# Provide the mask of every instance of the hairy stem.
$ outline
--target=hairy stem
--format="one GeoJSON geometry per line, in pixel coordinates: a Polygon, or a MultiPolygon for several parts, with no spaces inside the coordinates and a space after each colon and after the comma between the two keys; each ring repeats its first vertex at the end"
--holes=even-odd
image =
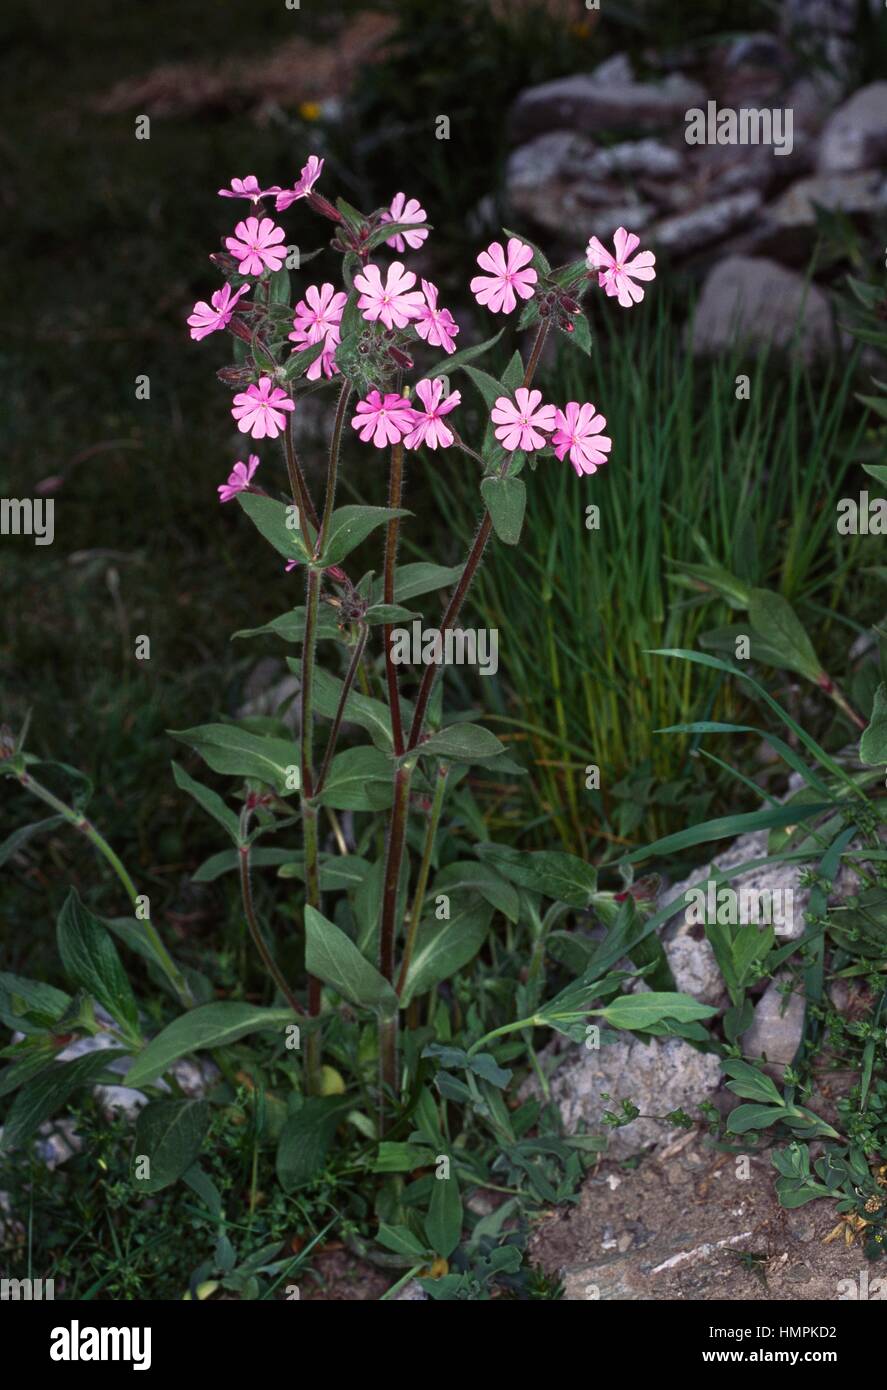
{"type": "Polygon", "coordinates": [[[298,1014],[304,1014],[304,1010],[295,997],[272,957],[262,935],[256,916],[250,878],[250,851],[248,846],[242,845],[239,852],[240,862],[240,883],[244,912],[252,939],[266,971],[288,1003],[289,1007],[298,1014]]]}

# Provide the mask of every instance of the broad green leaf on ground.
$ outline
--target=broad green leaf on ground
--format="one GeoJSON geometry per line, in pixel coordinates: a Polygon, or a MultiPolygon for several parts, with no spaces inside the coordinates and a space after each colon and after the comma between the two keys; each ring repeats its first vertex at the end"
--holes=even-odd
{"type": "Polygon", "coordinates": [[[727,1082],[727,1087],[737,1095],[744,1098],[770,1104],[783,1105],[783,1099],[775,1084],[767,1074],[748,1063],[739,1059],[730,1059],[722,1063],[722,1069],[732,1079],[727,1082]]]}
{"type": "Polygon", "coordinates": [[[383,977],[372,963],[364,958],[355,944],[348,936],[311,906],[305,906],[306,947],[305,966],[307,972],[328,984],[351,1003],[390,1014],[397,1009],[397,996],[391,984],[383,977]]]}
{"type": "Polygon", "coordinates": [[[233,1001],[207,1004],[194,1009],[176,1019],[158,1034],[136,1058],[126,1076],[126,1085],[137,1088],[157,1077],[178,1059],[193,1052],[226,1045],[250,1033],[273,1027],[282,1033],[287,1025],[297,1021],[291,1009],[280,1007],[264,1007],[233,1001]]]}
{"type": "Polygon", "coordinates": [[[359,505],[348,505],[333,512],[325,545],[319,563],[324,567],[341,564],[351,551],[378,527],[395,518],[411,515],[408,510],[359,505]]]}
{"type": "Polygon", "coordinates": [[[285,1121],[279,1137],[276,1161],[277,1176],[283,1190],[288,1193],[311,1182],[322,1171],[328,1150],[338,1125],[353,1102],[339,1097],[309,1097],[303,1101],[300,1108],[285,1121]]]}
{"type": "Polygon", "coordinates": [[[299,759],[297,743],[267,735],[258,735],[236,725],[210,724],[179,731],[169,730],[169,735],[195,749],[212,770],[224,774],[257,779],[272,787],[279,795],[286,796],[299,788],[299,759]]]}
{"type": "Polygon", "coordinates": [[[7,1152],[27,1142],[47,1119],[51,1119],[77,1089],[94,1083],[112,1061],[126,1054],[121,1049],[105,1049],[91,1052],[70,1061],[56,1063],[41,1073],[20,1090],[7,1115],[0,1141],[0,1152],[7,1152]]]}
{"type": "Polygon", "coordinates": [[[401,998],[401,1007],[406,1007],[413,998],[426,993],[470,962],[484,943],[492,915],[492,909],[489,903],[474,901],[459,906],[448,921],[429,920],[420,926],[401,998]]]}
{"type": "Polygon", "coordinates": [[[880,683],[875,693],[872,715],[868,726],[863,733],[860,742],[860,760],[870,766],[879,766],[887,763],[887,685],[880,683]]]}
{"type": "Polygon", "coordinates": [[[426,1235],[437,1256],[447,1259],[460,1241],[463,1214],[463,1210],[458,1181],[452,1166],[450,1176],[445,1178],[434,1177],[431,1186],[431,1201],[425,1223],[426,1235]]]}
{"type": "Polygon", "coordinates": [[[236,845],[240,842],[239,818],[218,793],[193,779],[179,764],[173,762],[172,766],[175,781],[177,786],[194,798],[202,808],[224,828],[236,845]]]}
{"type": "Polygon", "coordinates": [[[782,667],[795,671],[812,681],[817,681],[822,674],[822,668],[806,631],[791,606],[782,595],[769,590],[756,588],[751,591],[748,608],[750,621],[768,647],[779,650],[782,654],[782,667]]]}
{"type": "Polygon", "coordinates": [[[478,857],[495,868],[501,875],[523,888],[534,890],[547,897],[574,907],[587,907],[597,889],[597,876],[594,867],[575,856],[557,851],[538,851],[528,852],[484,841],[475,848],[478,857]]]}
{"type": "Polygon", "coordinates": [[[754,1130],[761,1130],[786,1119],[786,1109],[782,1106],[755,1103],[740,1105],[731,1112],[727,1121],[727,1131],[732,1134],[741,1134],[754,1130]]]}
{"type": "Polygon", "coordinates": [[[506,544],[516,545],[519,541],[523,525],[526,505],[526,486],[521,478],[488,476],[481,481],[481,493],[489,511],[494,530],[498,538],[506,544]]]}
{"type": "Polygon", "coordinates": [[[638,994],[620,995],[603,1009],[598,1011],[612,1026],[627,1029],[643,1029],[648,1025],[664,1019],[674,1019],[681,1022],[688,1022],[710,1018],[718,1011],[714,1008],[700,1003],[688,995],[676,993],[646,991],[638,994]]]}
{"type": "Polygon", "coordinates": [[[189,1169],[199,1153],[209,1128],[212,1116],[211,1105],[205,1100],[155,1100],[141,1110],[136,1121],[133,1149],[133,1168],[131,1179],[137,1191],[143,1193],[157,1192],[173,1183],[189,1169]]]}
{"type": "Polygon", "coordinates": [[[71,889],[59,916],[57,927],[57,941],[62,964],[70,980],[89,994],[120,1024],[129,1036],[138,1039],[138,1006],[111,935],[83,904],[75,890],[71,889]]]}

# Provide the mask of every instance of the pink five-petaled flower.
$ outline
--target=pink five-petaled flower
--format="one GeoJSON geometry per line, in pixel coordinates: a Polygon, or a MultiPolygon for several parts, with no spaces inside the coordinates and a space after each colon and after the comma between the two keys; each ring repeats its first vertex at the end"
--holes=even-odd
{"type": "Polygon", "coordinates": [[[295,410],[295,404],[280,387],[274,387],[270,377],[261,377],[257,385],[252,383],[245,392],[235,394],[232,414],[238,422],[238,429],[243,433],[249,432],[255,440],[266,437],[274,439],[286,424],[285,412],[295,410]]]}
{"type": "Polygon", "coordinates": [[[269,218],[249,217],[236,225],[234,236],[226,238],[226,246],[238,260],[238,272],[242,275],[261,275],[266,268],[273,271],[280,270],[286,254],[286,247],[278,244],[284,240],[285,232],[269,218]]]}
{"type": "Polygon", "coordinates": [[[541,431],[549,433],[556,427],[556,411],[553,405],[540,405],[542,396],[540,391],[519,387],[515,392],[515,402],[506,396],[498,397],[491,412],[492,421],[500,427],[494,430],[495,436],[509,452],[519,449],[529,452],[543,448],[547,441],[541,431]]]}
{"type": "Polygon", "coordinates": [[[358,402],[355,415],[351,420],[352,427],[359,431],[362,442],[371,442],[379,449],[398,442],[414,425],[414,413],[408,401],[398,393],[385,393],[384,398],[377,389],[370,392],[366,399],[358,402]]]}
{"type": "Polygon", "coordinates": [[[230,285],[226,285],[212,294],[210,304],[200,300],[195,304],[187,322],[190,327],[190,335],[192,339],[199,340],[218,330],[227,327],[238,301],[249,288],[246,284],[233,293],[230,285]]]}
{"type": "Polygon", "coordinates": [[[252,479],[259,465],[259,457],[251,454],[247,466],[241,460],[236,463],[225,484],[219,485],[217,489],[222,503],[230,501],[240,492],[248,490],[252,479]]]}
{"type": "Polygon", "coordinates": [[[278,186],[268,189],[269,193],[277,194],[275,207],[278,212],[283,211],[290,207],[292,203],[308,196],[323,170],[324,159],[312,155],[302,169],[299,180],[295,183],[292,189],[282,189],[278,186]]]}
{"type": "Polygon", "coordinates": [[[230,198],[245,198],[256,204],[260,199],[268,194],[271,190],[262,190],[255,175],[248,175],[244,179],[232,178],[230,188],[218,190],[218,196],[230,198]]]}
{"type": "MultiPolygon", "coordinates": [[[[427,221],[427,214],[416,198],[407,199],[404,193],[398,192],[392,200],[389,210],[382,214],[381,221],[402,224],[419,224],[427,221]]],[[[402,255],[406,248],[418,249],[429,235],[426,227],[397,234],[384,243],[394,249],[402,255]]]]}
{"type": "Polygon", "coordinates": [[[599,466],[605,463],[612,446],[612,439],[600,433],[606,427],[606,419],[596,412],[595,405],[588,403],[569,402],[562,412],[559,408],[556,413],[556,429],[552,437],[552,444],[557,458],[562,461],[568,450],[571,463],[577,475],[594,474],[599,466]]]}
{"type": "Polygon", "coordinates": [[[632,260],[628,259],[639,244],[638,236],[619,226],[614,235],[615,256],[607,251],[597,237],[592,237],[587,245],[586,264],[590,270],[598,270],[598,286],[604,288],[608,297],[618,296],[619,306],[630,307],[644,298],[644,289],[636,284],[634,280],[649,281],[655,279],[655,255],[648,251],[642,252],[632,260]]]}
{"type": "Polygon", "coordinates": [[[424,278],[421,283],[425,301],[421,308],[416,324],[416,333],[431,346],[442,347],[449,355],[455,351],[455,338],[460,330],[449,310],[437,308],[438,288],[424,278]]]}
{"type": "Polygon", "coordinates": [[[306,375],[309,380],[318,379],[322,371],[329,378],[335,369],[335,349],[340,340],[339,326],[347,299],[345,292],[336,292],[333,283],[326,282],[320,286],[309,286],[305,293],[305,298],[297,303],[294,310],[293,331],[288,336],[300,349],[324,340],[324,352],[309,365],[306,375]]]}
{"type": "Polygon", "coordinates": [[[442,418],[461,402],[461,394],[458,390],[443,398],[444,381],[440,378],[420,380],[416,386],[416,393],[424,408],[420,410],[412,408],[412,428],[404,439],[405,448],[413,449],[423,445],[435,450],[438,446],[446,449],[453,443],[454,435],[442,418]]]}
{"type": "Polygon", "coordinates": [[[354,277],[354,286],[361,292],[358,301],[358,306],[365,320],[372,322],[380,320],[386,328],[402,328],[420,316],[423,300],[422,292],[413,290],[417,277],[411,272],[405,270],[401,262],[395,260],[388,269],[384,285],[379,268],[372,263],[367,264],[363,272],[354,277]]]}
{"type": "Polygon", "coordinates": [[[512,313],[516,305],[518,296],[522,299],[529,299],[534,292],[534,286],[538,278],[536,270],[529,266],[533,254],[531,248],[516,238],[510,238],[505,252],[500,242],[495,242],[477,256],[477,261],[482,269],[489,271],[490,275],[473,277],[469,286],[480,304],[488,306],[492,312],[512,313]]]}

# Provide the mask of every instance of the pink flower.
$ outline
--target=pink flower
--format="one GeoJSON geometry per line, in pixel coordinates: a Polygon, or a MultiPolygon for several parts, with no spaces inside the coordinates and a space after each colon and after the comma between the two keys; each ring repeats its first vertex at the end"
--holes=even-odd
{"type": "Polygon", "coordinates": [[[650,281],[655,278],[655,255],[648,251],[642,252],[632,260],[627,260],[639,244],[639,238],[619,226],[614,235],[615,255],[611,255],[595,236],[590,239],[587,248],[586,263],[589,269],[599,271],[598,286],[604,288],[608,297],[618,296],[618,302],[623,307],[630,307],[644,298],[644,290],[633,280],[650,281]]]}
{"type": "MultiPolygon", "coordinates": [[[[404,193],[398,192],[390,204],[389,211],[382,214],[381,222],[419,224],[427,221],[427,215],[416,198],[406,200],[404,193]]],[[[384,243],[394,249],[402,255],[406,248],[416,249],[421,246],[428,236],[428,229],[421,229],[397,234],[384,243]]]]}
{"type": "Polygon", "coordinates": [[[275,271],[280,269],[286,254],[286,248],[277,244],[284,240],[284,231],[269,218],[249,217],[235,226],[235,236],[226,238],[225,244],[238,260],[238,272],[243,275],[261,275],[266,268],[275,271]]]}
{"type": "Polygon", "coordinates": [[[255,440],[266,437],[274,439],[286,424],[285,412],[295,410],[295,404],[281,388],[273,386],[271,379],[263,376],[257,384],[251,384],[246,391],[235,395],[231,414],[238,422],[238,429],[244,433],[249,432],[255,440]]]}
{"type": "Polygon", "coordinates": [[[497,398],[491,413],[493,422],[501,427],[494,431],[496,437],[509,452],[519,449],[529,452],[543,448],[547,441],[539,431],[552,432],[556,423],[556,410],[552,405],[539,406],[542,398],[540,391],[519,387],[515,392],[516,403],[506,396],[497,398]]]}
{"type": "Polygon", "coordinates": [[[271,190],[261,190],[256,176],[248,175],[244,179],[232,178],[230,188],[217,191],[219,196],[230,198],[247,198],[255,204],[271,190]]]}
{"type": "Polygon", "coordinates": [[[267,192],[277,194],[275,206],[278,212],[283,211],[290,207],[292,203],[306,197],[311,191],[322,171],[324,162],[322,158],[312,155],[301,171],[300,179],[294,184],[293,189],[282,189],[278,186],[271,187],[267,192]]]}
{"type": "Polygon", "coordinates": [[[384,398],[378,390],[372,390],[366,399],[358,402],[355,415],[351,420],[352,427],[359,431],[362,442],[371,440],[378,449],[397,442],[413,427],[414,413],[407,400],[396,393],[386,393],[384,398]]]}
{"type": "Polygon", "coordinates": [[[562,460],[568,450],[572,465],[578,475],[594,474],[599,466],[607,462],[606,455],[611,451],[612,439],[600,433],[606,425],[605,417],[596,413],[595,406],[589,403],[568,402],[563,412],[559,408],[556,413],[556,429],[551,439],[557,459],[562,460]]]}
{"type": "Polygon", "coordinates": [[[422,291],[413,291],[417,276],[405,270],[401,262],[395,260],[388,269],[384,286],[379,268],[370,262],[362,273],[354,276],[354,285],[361,293],[357,304],[366,320],[372,322],[380,319],[386,328],[402,328],[419,317],[423,302],[422,291]]]}
{"type": "Polygon", "coordinates": [[[424,410],[412,409],[412,428],[404,441],[406,448],[411,449],[424,445],[432,449],[449,447],[453,443],[454,435],[442,418],[461,402],[461,394],[458,390],[443,398],[444,381],[440,378],[420,380],[416,386],[416,393],[424,406],[424,410]]]}
{"type": "Polygon", "coordinates": [[[227,327],[238,301],[250,288],[247,284],[232,293],[231,285],[226,285],[212,294],[211,305],[202,300],[195,303],[187,322],[190,327],[190,335],[192,339],[199,340],[218,330],[227,327]]]}
{"type": "Polygon", "coordinates": [[[306,374],[308,379],[316,380],[322,372],[329,378],[335,369],[335,348],[340,341],[339,326],[347,299],[345,292],[336,292],[333,283],[326,282],[319,287],[310,285],[305,293],[305,298],[295,305],[293,330],[288,336],[300,349],[325,340],[325,350],[309,367],[306,374]]]}
{"type": "Polygon", "coordinates": [[[515,238],[510,238],[507,244],[507,256],[500,242],[495,242],[477,256],[477,261],[481,268],[492,272],[487,276],[475,276],[470,283],[470,288],[480,304],[486,305],[494,312],[512,313],[516,305],[518,296],[522,299],[531,298],[538,273],[528,264],[532,259],[532,249],[515,238]]]}
{"type": "Polygon", "coordinates": [[[247,465],[240,461],[237,462],[229,476],[226,484],[219,485],[217,489],[219,493],[221,502],[225,503],[233,499],[237,493],[248,490],[251,480],[259,465],[259,457],[251,454],[247,465]]]}
{"type": "Polygon", "coordinates": [[[425,302],[421,307],[416,326],[416,333],[431,346],[443,347],[448,354],[455,351],[455,338],[460,330],[449,310],[437,308],[438,288],[423,278],[422,284],[425,302]]]}

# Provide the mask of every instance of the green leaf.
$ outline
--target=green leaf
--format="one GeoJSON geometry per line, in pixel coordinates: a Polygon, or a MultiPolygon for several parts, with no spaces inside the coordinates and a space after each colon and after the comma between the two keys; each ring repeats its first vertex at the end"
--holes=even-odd
{"type": "Polygon", "coordinates": [[[732,1078],[727,1084],[728,1088],[741,1097],[770,1104],[783,1105],[783,1100],[775,1084],[767,1074],[747,1062],[737,1059],[729,1059],[722,1064],[722,1069],[732,1078]]]}
{"type": "MultiPolygon", "coordinates": [[[[303,643],[306,611],[304,606],[298,606],[275,618],[268,623],[256,628],[240,630],[232,634],[232,640],[267,635],[273,635],[292,643],[303,643]]],[[[316,635],[318,640],[336,640],[342,642],[343,638],[334,609],[325,604],[321,604],[319,609],[316,635]]]]}
{"type": "MultiPolygon", "coordinates": [[[[344,719],[366,730],[371,736],[375,745],[387,753],[394,747],[388,706],[379,700],[352,689],[345,703],[344,719]]],[[[344,686],[344,682],[321,667],[316,667],[314,675],[313,698],[315,712],[331,719],[335,717],[344,686]]],[[[287,666],[301,681],[301,658],[287,658],[287,666]]],[[[386,760],[383,776],[390,779],[392,770],[391,766],[386,760]]]]}
{"type": "Polygon", "coordinates": [[[764,589],[753,589],[750,595],[748,609],[751,622],[768,647],[778,649],[782,654],[782,667],[793,670],[813,681],[817,681],[822,674],[821,666],[806,631],[786,599],[780,594],[764,589]]]}
{"type": "Polygon", "coordinates": [[[173,761],[172,766],[176,785],[194,798],[203,809],[223,827],[236,845],[240,843],[240,830],[238,817],[217,792],[197,782],[177,763],[173,761]]]}
{"type": "Polygon", "coordinates": [[[870,766],[879,766],[887,763],[887,685],[880,683],[875,693],[872,715],[868,726],[861,736],[859,751],[861,761],[870,766]]]}
{"type": "Polygon", "coordinates": [[[350,552],[377,528],[395,518],[411,515],[407,510],[384,507],[349,505],[334,511],[330,521],[330,526],[323,552],[318,563],[323,567],[340,564],[350,552]]]}
{"type": "Polygon", "coordinates": [[[477,344],[463,348],[451,355],[440,365],[446,368],[446,372],[449,373],[456,369],[461,368],[478,357],[483,355],[498,342],[505,330],[503,329],[489,339],[477,344]]]}
{"type": "MultiPolygon", "coordinates": [[[[887,465],[869,464],[863,464],[864,471],[874,478],[883,485],[887,487],[887,465]]],[[[859,397],[862,401],[878,411],[882,415],[887,417],[887,402],[879,398],[859,397]]]]}
{"type": "Polygon", "coordinates": [[[48,817],[42,820],[20,827],[9,835],[0,845],[0,866],[2,866],[22,848],[32,836],[45,832],[63,823],[65,818],[59,815],[48,817]]]}
{"type": "Polygon", "coordinates": [[[433,1165],[436,1157],[434,1150],[422,1147],[413,1143],[384,1141],[380,1143],[372,1171],[376,1173],[409,1173],[418,1168],[433,1165]]]}
{"type": "Polygon", "coordinates": [[[590,358],[592,351],[592,339],[588,319],[581,310],[572,318],[573,331],[565,335],[570,342],[583,353],[590,358]]]}
{"type": "Polygon", "coordinates": [[[440,757],[451,761],[470,762],[477,758],[490,758],[504,752],[504,746],[492,733],[481,726],[468,723],[453,724],[433,734],[415,749],[415,755],[440,757]]]}
{"type": "Polygon", "coordinates": [[[629,1029],[642,1029],[663,1019],[673,1019],[684,1022],[710,1018],[717,1012],[716,1008],[701,1004],[688,995],[677,993],[644,992],[636,994],[620,995],[602,1010],[598,1010],[611,1026],[629,1029]]]}
{"type": "Polygon", "coordinates": [[[323,336],[318,342],[297,351],[293,351],[284,364],[283,374],[287,382],[301,376],[326,349],[326,340],[323,336]]]}
{"type": "Polygon", "coordinates": [[[432,1193],[429,1210],[425,1223],[426,1234],[436,1254],[447,1259],[459,1243],[463,1217],[462,1203],[457,1176],[452,1172],[448,1178],[435,1178],[432,1183],[432,1193]]]}
{"type": "Polygon", "coordinates": [[[136,1190],[142,1193],[155,1193],[176,1181],[189,1169],[199,1153],[210,1126],[212,1116],[211,1105],[205,1100],[156,1100],[140,1110],[136,1123],[133,1148],[134,1168],[132,1180],[136,1190]],[[139,1178],[140,1160],[146,1157],[149,1161],[149,1174],[139,1178]]]}
{"type": "Polygon", "coordinates": [[[483,862],[491,864],[501,875],[522,888],[535,890],[547,897],[574,907],[587,908],[597,890],[597,876],[594,867],[575,856],[556,851],[542,851],[528,852],[484,841],[476,847],[476,853],[483,862]]]}
{"type": "Polygon", "coordinates": [[[71,889],[58,918],[57,939],[60,956],[66,973],[73,983],[86,991],[123,1027],[129,1038],[139,1039],[138,1006],[112,938],[106,929],[84,906],[75,890],[71,889]]]}
{"type": "MultiPolygon", "coordinates": [[[[398,567],[395,574],[394,597],[396,602],[403,603],[422,595],[455,584],[461,577],[463,566],[445,566],[428,562],[413,562],[398,567]]],[[[379,598],[382,592],[382,581],[377,586],[379,598]]]]}
{"type": "Polygon", "coordinates": [[[298,789],[300,779],[298,751],[295,742],[250,732],[237,725],[210,724],[179,731],[169,730],[169,735],[195,749],[212,770],[223,774],[254,778],[272,787],[282,797],[298,789]]]}
{"type": "MultiPolygon", "coordinates": [[[[415,223],[402,223],[391,221],[382,224],[371,233],[364,244],[366,250],[372,251],[395,236],[418,230],[415,223]]],[[[421,230],[434,230],[429,223],[422,221],[421,230]]]]}
{"type": "Polygon", "coordinates": [[[376,1237],[378,1244],[404,1258],[406,1264],[423,1263],[430,1252],[407,1227],[402,1225],[394,1226],[384,1222],[380,1222],[376,1237]]]}
{"type": "Polygon", "coordinates": [[[530,248],[533,253],[533,259],[531,263],[540,278],[549,275],[551,271],[551,265],[544,253],[538,246],[522,233],[515,232],[503,226],[502,230],[506,237],[510,239],[514,238],[530,248]]]}
{"type": "Polygon", "coordinates": [[[517,889],[487,865],[470,859],[449,864],[435,875],[433,889],[434,896],[443,893],[453,896],[466,892],[473,896],[479,894],[512,922],[516,924],[519,918],[520,900],[517,889]]]}
{"type": "Polygon", "coordinates": [[[0,1142],[0,1152],[7,1152],[27,1142],[38,1130],[43,1123],[54,1115],[75,1091],[94,1082],[106,1069],[110,1062],[126,1054],[121,1049],[104,1049],[89,1053],[70,1061],[57,1063],[43,1071],[19,1092],[8,1113],[0,1142]]]}
{"type": "Polygon", "coordinates": [[[27,1034],[40,1033],[51,1026],[66,1013],[72,1001],[70,995],[48,984],[2,971],[0,975],[0,1020],[13,1030],[27,1034]]]}
{"type": "Polygon", "coordinates": [[[281,267],[280,269],[271,273],[268,278],[269,290],[269,304],[290,306],[291,302],[291,295],[289,270],[285,267],[281,267]]]}
{"type": "MultiPolygon", "coordinates": [[[[192,882],[206,883],[215,881],[227,872],[240,871],[241,857],[239,851],[235,849],[221,851],[211,856],[202,863],[192,876],[192,882]]],[[[250,869],[288,865],[294,856],[292,850],[281,848],[269,847],[267,848],[253,848],[250,854],[250,869]]]]}
{"type": "Polygon", "coordinates": [[[365,810],[380,810],[390,806],[392,799],[392,762],[380,749],[365,746],[346,750],[335,755],[331,763],[328,775],[318,800],[320,804],[338,809],[365,810]]]}
{"type": "Polygon", "coordinates": [[[337,1097],[307,1097],[302,1103],[299,1109],[284,1122],[279,1138],[276,1159],[276,1173],[282,1189],[288,1193],[313,1181],[322,1170],[327,1153],[339,1123],[353,1102],[337,1097]]]}
{"type": "Polygon", "coordinates": [[[481,902],[461,904],[448,921],[431,920],[420,925],[400,1002],[404,1008],[415,998],[432,990],[437,984],[451,976],[473,959],[485,941],[492,914],[491,905],[481,902]]]}
{"type": "Polygon", "coordinates": [[[727,1132],[734,1134],[742,1134],[752,1130],[759,1130],[767,1128],[776,1123],[785,1120],[786,1114],[784,1107],[761,1104],[748,1104],[739,1106],[730,1113],[727,1123],[727,1132]]]}
{"type": "Polygon", "coordinates": [[[305,929],[306,933],[305,966],[307,972],[328,984],[351,1003],[391,1015],[397,1008],[397,996],[392,986],[369,961],[363,957],[357,947],[346,934],[309,905],[305,909],[305,929]]]}
{"type": "Polygon", "coordinates": [[[294,559],[303,562],[310,557],[300,526],[295,525],[297,519],[301,522],[297,507],[260,494],[238,492],[237,501],[264,538],[283,556],[288,560],[294,559]]]}
{"type": "MultiPolygon", "coordinates": [[[[364,882],[371,867],[368,861],[357,855],[320,854],[319,867],[319,885],[322,892],[357,888],[364,882]]],[[[305,876],[304,857],[294,861],[289,850],[287,860],[278,871],[278,877],[284,879],[298,878],[303,881],[305,876]]]]}
{"type": "Polygon", "coordinates": [[[250,1033],[269,1028],[281,1029],[297,1020],[291,1009],[280,1007],[266,1008],[234,1000],[203,1005],[177,1018],[158,1034],[136,1058],[126,1075],[126,1086],[138,1088],[155,1079],[180,1058],[194,1052],[227,1045],[250,1033]]]}
{"type": "Polygon", "coordinates": [[[523,525],[526,503],[526,488],[522,479],[506,476],[502,477],[488,476],[481,481],[481,493],[489,511],[495,533],[500,540],[509,545],[516,545],[519,541],[523,525]]]}
{"type": "Polygon", "coordinates": [[[509,394],[503,383],[497,380],[484,371],[466,365],[464,369],[479,391],[487,406],[491,409],[499,397],[509,394]]]}

